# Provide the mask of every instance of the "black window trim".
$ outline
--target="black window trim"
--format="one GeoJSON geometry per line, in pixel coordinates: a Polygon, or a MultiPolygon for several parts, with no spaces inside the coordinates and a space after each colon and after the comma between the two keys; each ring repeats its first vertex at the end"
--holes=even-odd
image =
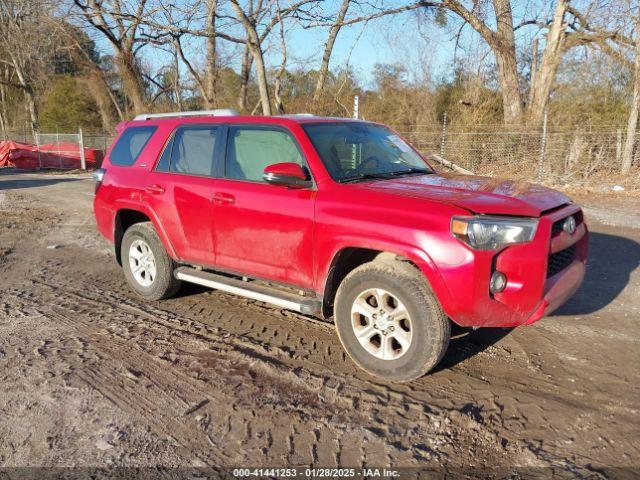
{"type": "Polygon", "coordinates": [[[224,151],[221,160],[221,164],[219,167],[221,176],[219,178],[229,181],[241,182],[254,184],[269,185],[265,180],[254,180],[231,178],[227,177],[226,172],[227,158],[230,136],[230,132],[232,128],[244,128],[258,130],[274,130],[283,132],[290,137],[299,153],[304,163],[303,168],[308,172],[312,185],[302,190],[316,190],[316,182],[307,158],[304,152],[292,131],[288,128],[282,125],[262,123],[242,123],[238,122],[225,124],[224,141],[224,151]]]}
{"type": "Polygon", "coordinates": [[[215,123],[191,123],[187,124],[182,124],[177,126],[170,132],[164,145],[156,159],[153,169],[153,173],[159,173],[183,176],[203,178],[223,178],[215,174],[219,171],[217,165],[222,154],[221,150],[223,147],[222,141],[226,139],[226,125],[215,123]],[[179,130],[191,128],[204,128],[202,127],[214,128],[217,130],[215,140],[214,150],[210,174],[198,174],[172,171],[171,169],[173,162],[173,149],[175,136],[179,130]],[[167,171],[157,170],[161,158],[167,148],[171,148],[169,155],[169,168],[167,171]]]}

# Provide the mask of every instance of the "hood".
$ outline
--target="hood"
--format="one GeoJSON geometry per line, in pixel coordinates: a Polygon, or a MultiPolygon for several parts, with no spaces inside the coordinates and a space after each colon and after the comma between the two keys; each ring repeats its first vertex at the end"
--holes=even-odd
{"type": "Polygon", "coordinates": [[[556,190],[526,182],[466,175],[440,173],[428,175],[404,177],[361,184],[365,188],[387,193],[451,204],[464,208],[478,214],[511,215],[537,217],[543,212],[571,202],[569,198],[556,190]]]}

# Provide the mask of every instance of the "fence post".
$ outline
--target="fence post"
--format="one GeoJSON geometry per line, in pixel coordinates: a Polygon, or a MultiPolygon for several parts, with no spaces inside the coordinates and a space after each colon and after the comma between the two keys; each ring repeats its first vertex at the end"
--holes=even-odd
{"type": "Polygon", "coordinates": [[[38,170],[42,170],[42,163],[40,147],[40,143],[39,132],[35,132],[34,136],[34,140],[36,145],[36,149],[38,158],[38,170]]]}
{"type": "Polygon", "coordinates": [[[621,164],[622,154],[622,130],[618,127],[616,134],[617,132],[616,145],[616,165],[620,165],[621,164]]]}
{"type": "Polygon", "coordinates": [[[440,146],[440,157],[444,159],[445,157],[445,151],[446,133],[448,118],[446,111],[443,115],[443,122],[441,135],[440,146]]]}
{"type": "Polygon", "coordinates": [[[86,163],[84,146],[83,131],[81,127],[79,127],[78,132],[79,151],[81,164],[81,168],[82,170],[86,170],[86,163]]]}
{"type": "Polygon", "coordinates": [[[59,132],[57,128],[56,129],[56,142],[58,155],[59,161],[59,166],[62,171],[63,165],[61,153],[60,144],[59,132]]]}
{"type": "Polygon", "coordinates": [[[543,127],[541,141],[539,161],[538,170],[538,183],[541,183],[542,181],[544,169],[544,165],[546,157],[547,130],[547,124],[548,112],[545,108],[543,122],[543,127]]]}

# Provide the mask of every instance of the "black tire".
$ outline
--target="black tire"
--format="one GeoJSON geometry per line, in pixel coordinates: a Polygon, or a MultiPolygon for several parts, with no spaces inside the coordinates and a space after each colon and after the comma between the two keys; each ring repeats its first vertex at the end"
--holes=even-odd
{"type": "Polygon", "coordinates": [[[392,382],[407,382],[423,376],[437,365],[445,353],[449,343],[451,326],[439,303],[421,272],[410,264],[396,260],[379,259],[356,268],[348,274],[339,286],[335,301],[335,322],[341,343],[349,355],[359,367],[373,375],[392,382]],[[357,338],[352,323],[352,306],[360,294],[370,288],[382,288],[402,302],[410,316],[412,336],[409,346],[399,358],[384,360],[367,351],[357,338]]]}
{"type": "Polygon", "coordinates": [[[125,231],[121,245],[121,253],[122,265],[125,277],[130,286],[138,295],[147,300],[157,300],[169,298],[179,290],[181,282],[172,275],[176,267],[176,263],[167,253],[151,222],[135,223],[125,231]],[[132,243],[138,239],[143,240],[150,248],[155,260],[156,274],[150,286],[142,286],[135,278],[130,267],[129,252],[132,243]]]}

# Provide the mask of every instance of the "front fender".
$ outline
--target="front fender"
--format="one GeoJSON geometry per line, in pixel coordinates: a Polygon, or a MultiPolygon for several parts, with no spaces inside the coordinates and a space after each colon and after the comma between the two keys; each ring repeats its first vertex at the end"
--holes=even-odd
{"type": "Polygon", "coordinates": [[[343,236],[335,238],[335,242],[327,255],[319,260],[316,287],[316,291],[324,295],[328,285],[330,273],[336,262],[341,252],[348,248],[359,248],[391,253],[406,258],[415,264],[425,277],[446,314],[451,301],[451,295],[438,269],[428,254],[423,250],[410,244],[397,241],[391,241],[371,239],[371,240],[354,237],[343,236]]]}

